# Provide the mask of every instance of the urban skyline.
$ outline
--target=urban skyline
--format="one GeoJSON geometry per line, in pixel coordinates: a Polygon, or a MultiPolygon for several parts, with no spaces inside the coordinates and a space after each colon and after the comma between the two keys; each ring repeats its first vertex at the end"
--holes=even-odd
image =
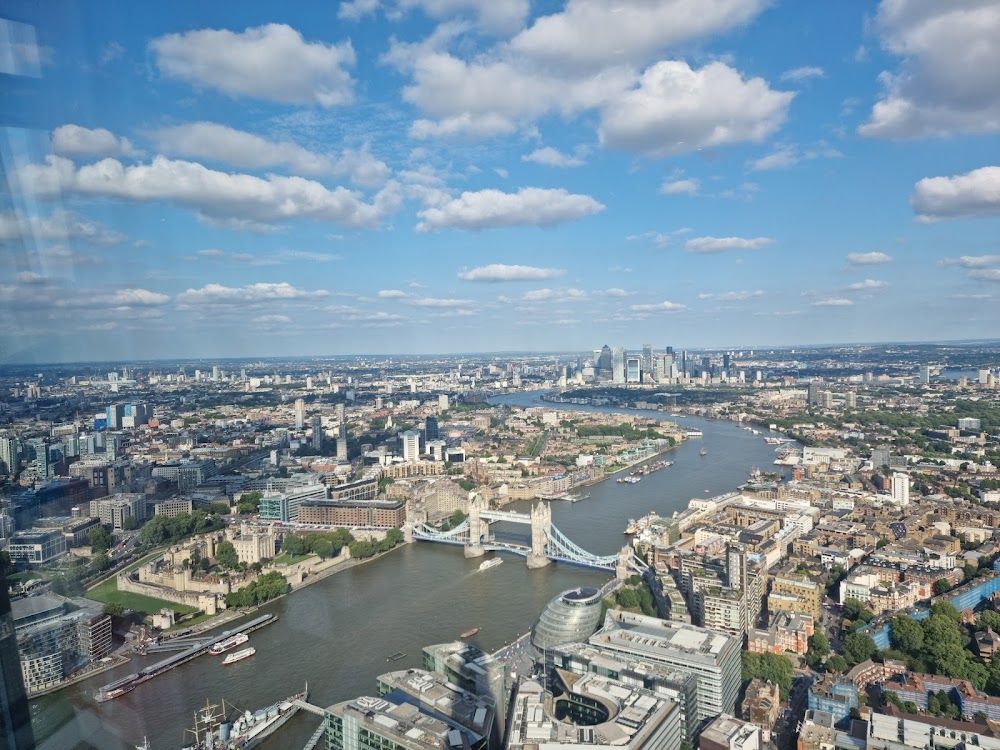
{"type": "Polygon", "coordinates": [[[600,4],[579,0],[544,8],[513,0],[480,11],[477,3],[408,1],[213,9],[181,3],[119,15],[108,5],[61,4],[58,23],[27,2],[11,2],[4,24],[11,46],[3,155],[9,198],[0,209],[0,305],[8,322],[0,337],[4,362],[425,351],[586,349],[595,340],[668,340],[683,348],[994,337],[998,274],[996,138],[1000,87],[985,71],[1000,69],[992,34],[1000,23],[997,6],[974,2],[931,6],[905,1],[815,7],[734,0],[707,9],[690,2],[600,4]]]}

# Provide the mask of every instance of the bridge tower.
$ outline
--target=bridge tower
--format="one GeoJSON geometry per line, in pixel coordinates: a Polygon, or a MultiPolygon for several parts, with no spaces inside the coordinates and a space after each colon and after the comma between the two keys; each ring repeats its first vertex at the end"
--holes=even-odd
{"type": "Polygon", "coordinates": [[[551,529],[551,507],[543,501],[539,501],[531,510],[531,551],[527,557],[527,566],[532,569],[546,566],[551,562],[546,553],[546,548],[549,542],[549,533],[551,529]]]}
{"type": "Polygon", "coordinates": [[[619,580],[626,580],[632,573],[631,564],[635,553],[633,548],[630,544],[626,544],[619,551],[615,568],[616,578],[619,580]]]}
{"type": "Polygon", "coordinates": [[[487,521],[481,518],[481,512],[488,509],[487,503],[480,494],[476,493],[470,497],[468,518],[469,528],[469,538],[464,550],[465,558],[472,558],[481,556],[485,554],[485,550],[482,545],[483,540],[488,539],[489,533],[489,525],[487,521]]]}

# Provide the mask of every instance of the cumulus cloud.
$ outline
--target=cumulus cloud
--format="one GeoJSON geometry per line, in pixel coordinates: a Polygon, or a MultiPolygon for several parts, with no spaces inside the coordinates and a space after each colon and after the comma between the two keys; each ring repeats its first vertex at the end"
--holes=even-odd
{"type": "Polygon", "coordinates": [[[1000,264],[1000,255],[982,255],[980,256],[962,256],[955,258],[947,258],[942,261],[942,265],[954,265],[969,269],[978,269],[1000,264]]]}
{"type": "Polygon", "coordinates": [[[688,195],[693,196],[698,194],[699,188],[699,180],[689,178],[687,179],[674,180],[664,182],[661,186],[659,192],[665,195],[688,195]]]}
{"type": "Polygon", "coordinates": [[[467,307],[473,304],[472,300],[465,299],[447,298],[419,297],[407,299],[407,304],[419,307],[434,308],[454,308],[467,307]]]}
{"type": "Polygon", "coordinates": [[[866,279],[862,281],[853,283],[846,287],[846,291],[871,291],[883,289],[888,287],[888,282],[880,280],[866,279]]]}
{"type": "Polygon", "coordinates": [[[852,253],[848,254],[847,258],[850,265],[858,266],[863,265],[876,265],[889,263],[893,260],[892,256],[882,252],[869,252],[865,253],[852,253]]]}
{"type": "Polygon", "coordinates": [[[780,77],[781,81],[803,82],[815,78],[822,78],[826,76],[823,68],[815,66],[805,66],[793,69],[784,72],[780,77]]]}
{"type": "Polygon", "coordinates": [[[688,240],[685,245],[686,250],[693,253],[710,254],[730,251],[755,250],[766,248],[773,244],[773,239],[764,237],[751,238],[733,237],[718,238],[714,237],[699,237],[688,240]]]}
{"type": "Polygon", "coordinates": [[[468,15],[475,19],[480,28],[496,33],[513,32],[521,27],[530,10],[528,0],[491,0],[487,2],[480,0],[398,0],[398,7],[404,10],[418,8],[435,19],[449,19],[468,15]]]}
{"type": "Polygon", "coordinates": [[[765,171],[789,168],[800,162],[800,157],[797,149],[793,146],[786,145],[779,148],[773,152],[755,160],[752,160],[748,165],[751,170],[756,171],[765,171]]]}
{"type": "Polygon", "coordinates": [[[874,24],[884,48],[901,59],[898,69],[881,73],[880,79],[884,90],[881,98],[874,106],[868,121],[858,129],[862,136],[900,138],[1000,132],[1000,46],[995,42],[1000,36],[1000,5],[990,0],[953,0],[949,3],[924,0],[882,0],[874,24]]]}
{"type": "Polygon", "coordinates": [[[169,302],[171,298],[167,295],[139,288],[127,288],[114,291],[99,298],[102,303],[112,306],[148,306],[161,305],[169,302]]]}
{"type": "Polygon", "coordinates": [[[742,142],[760,142],[775,132],[784,121],[794,93],[773,91],[762,78],[744,79],[738,71],[720,62],[713,62],[696,71],[682,61],[662,61],[646,69],[636,87],[626,91],[608,103],[602,111],[599,133],[602,143],[611,149],[633,151],[660,157],[742,142]]]}
{"type": "Polygon", "coordinates": [[[275,301],[311,300],[328,296],[328,292],[324,290],[309,291],[297,288],[286,282],[263,282],[240,287],[227,287],[213,282],[198,289],[189,289],[177,296],[176,301],[184,305],[241,305],[275,301]]]}
{"type": "Polygon", "coordinates": [[[496,283],[503,282],[541,281],[560,277],[566,272],[562,269],[520,265],[490,264],[485,266],[464,270],[458,273],[458,278],[463,281],[486,282],[496,283]]]}
{"type": "Polygon", "coordinates": [[[58,154],[71,157],[82,156],[123,156],[135,153],[135,149],[128,139],[116,136],[108,130],[103,128],[91,129],[72,124],[67,124],[54,129],[52,137],[52,147],[54,152],[58,154]]]}
{"type": "Polygon", "coordinates": [[[547,166],[558,167],[577,167],[585,164],[583,159],[565,154],[552,147],[543,147],[536,150],[529,154],[521,156],[522,161],[535,163],[547,166]]]}
{"type": "Polygon", "coordinates": [[[378,292],[377,296],[382,299],[400,299],[409,296],[405,292],[395,289],[385,289],[378,292]]]}
{"type": "Polygon", "coordinates": [[[38,242],[53,241],[57,242],[77,240],[96,245],[108,245],[120,243],[126,239],[125,235],[109,229],[95,222],[83,219],[70,212],[59,209],[47,216],[27,215],[19,211],[0,212],[0,243],[17,240],[38,242]]]}
{"type": "Polygon", "coordinates": [[[554,65],[597,68],[624,63],[642,64],[665,48],[708,37],[743,25],[755,18],[768,3],[764,0],[725,0],[709,3],[698,0],[665,0],[658,2],[643,0],[569,0],[561,12],[539,17],[534,23],[511,41],[510,48],[513,53],[554,65]]]}
{"type": "Polygon", "coordinates": [[[266,315],[262,315],[254,318],[253,321],[257,323],[266,324],[283,323],[287,323],[291,322],[291,318],[289,316],[277,314],[270,314],[266,315]]]}
{"type": "Polygon", "coordinates": [[[1000,269],[979,269],[971,272],[970,277],[974,279],[995,282],[1000,282],[1000,269]]]}
{"type": "Polygon", "coordinates": [[[917,182],[910,197],[910,204],[916,214],[916,221],[923,223],[931,223],[951,219],[1000,215],[1000,166],[986,166],[958,176],[925,178],[917,182]]]}
{"type": "Polygon", "coordinates": [[[465,192],[459,197],[439,207],[427,208],[417,213],[423,219],[417,226],[417,231],[426,232],[447,228],[474,230],[525,225],[548,226],[572,221],[603,211],[605,206],[589,196],[574,194],[562,189],[524,188],[516,193],[506,193],[491,189],[474,192],[465,192]]]}
{"type": "Polygon", "coordinates": [[[667,312],[678,312],[686,309],[685,305],[668,301],[664,301],[658,303],[638,304],[630,305],[630,309],[635,312],[644,313],[667,312]]]}
{"type": "Polygon", "coordinates": [[[379,0],[350,0],[341,2],[338,11],[338,18],[353,21],[357,21],[366,16],[375,13],[379,6],[379,0]]]}
{"type": "Polygon", "coordinates": [[[823,307],[827,307],[850,306],[854,304],[853,301],[847,298],[831,298],[823,298],[816,300],[811,304],[814,306],[823,307]]]}
{"type": "Polygon", "coordinates": [[[755,290],[753,291],[735,291],[719,293],[702,293],[698,295],[699,299],[706,300],[731,301],[744,301],[765,296],[764,290],[755,290]]]}
{"type": "Polygon", "coordinates": [[[661,248],[666,247],[670,242],[672,236],[661,232],[652,231],[639,234],[627,235],[626,238],[627,241],[634,241],[651,240],[657,248],[661,248]]]}
{"type": "Polygon", "coordinates": [[[624,288],[612,287],[595,292],[595,296],[598,296],[614,298],[624,298],[634,296],[636,292],[623,289],[624,288]]]}
{"type": "Polygon", "coordinates": [[[523,300],[527,302],[535,302],[550,301],[562,303],[576,301],[585,301],[589,296],[582,290],[574,288],[563,289],[541,288],[542,289],[530,290],[523,295],[523,300]]]}
{"type": "Polygon", "coordinates": [[[302,175],[348,175],[353,183],[365,186],[381,185],[388,177],[391,171],[386,164],[372,156],[367,147],[357,150],[346,150],[337,157],[313,152],[286,141],[270,141],[254,134],[212,122],[196,122],[158,129],[154,134],[161,151],[168,154],[227,163],[237,167],[254,169],[282,166],[302,175]]]}
{"type": "Polygon", "coordinates": [[[316,104],[325,107],[347,104],[353,100],[353,81],[345,69],[355,64],[355,54],[349,40],[337,45],[305,41],[298,31],[284,24],[268,24],[238,32],[222,29],[205,29],[167,35],[154,39],[149,45],[160,71],[166,76],[201,87],[212,88],[234,97],[246,96],[287,104],[316,104]]]}
{"type": "Polygon", "coordinates": [[[210,169],[199,163],[156,156],[150,164],[127,165],[110,158],[77,168],[71,161],[62,157],[48,156],[44,164],[29,164],[19,169],[18,176],[26,191],[44,198],[67,194],[125,199],[139,202],[166,201],[196,209],[203,218],[228,223],[235,228],[258,228],[264,223],[303,218],[334,222],[352,228],[376,226],[383,216],[399,209],[399,202],[389,193],[378,193],[373,204],[365,203],[360,194],[342,187],[330,189],[318,182],[299,177],[268,176],[263,178],[245,174],[226,173],[210,169]]]}

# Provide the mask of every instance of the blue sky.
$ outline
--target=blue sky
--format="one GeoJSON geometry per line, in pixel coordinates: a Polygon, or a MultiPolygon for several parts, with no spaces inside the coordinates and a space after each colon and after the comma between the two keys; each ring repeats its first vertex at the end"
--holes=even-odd
{"type": "Polygon", "coordinates": [[[0,362],[163,357],[593,349],[605,343],[628,346],[726,347],[866,341],[988,338],[1000,335],[1000,3],[986,1],[884,0],[880,3],[810,3],[757,0],[354,0],[350,2],[137,4],[9,2],[0,24],[1,148],[6,186],[0,213],[0,362]]]}

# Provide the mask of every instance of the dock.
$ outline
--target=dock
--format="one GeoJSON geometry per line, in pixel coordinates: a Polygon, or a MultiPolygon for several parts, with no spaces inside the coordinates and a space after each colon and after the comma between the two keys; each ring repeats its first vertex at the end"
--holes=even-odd
{"type": "Polygon", "coordinates": [[[200,639],[195,642],[188,642],[184,651],[142,669],[137,673],[108,684],[98,689],[94,698],[99,702],[104,702],[120,696],[134,689],[144,682],[192,660],[208,652],[209,648],[216,643],[224,640],[236,632],[248,633],[270,624],[277,620],[277,616],[268,614],[250,621],[241,627],[234,630],[227,630],[218,636],[200,639]]]}

